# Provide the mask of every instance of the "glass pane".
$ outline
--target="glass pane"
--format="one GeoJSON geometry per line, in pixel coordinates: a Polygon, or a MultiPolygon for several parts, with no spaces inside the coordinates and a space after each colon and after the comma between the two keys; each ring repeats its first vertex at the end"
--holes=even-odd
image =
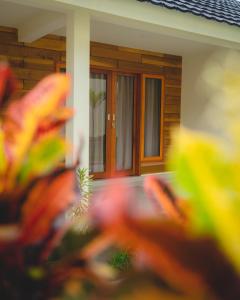
{"type": "Polygon", "coordinates": [[[160,123],[161,101],[161,91],[162,83],[161,79],[147,78],[145,81],[145,120],[144,125],[145,123],[144,134],[144,156],[147,157],[160,156],[160,123]]]}
{"type": "Polygon", "coordinates": [[[106,109],[107,85],[107,75],[98,73],[91,73],[90,78],[90,126],[89,149],[89,156],[90,164],[89,168],[91,173],[96,172],[105,172],[106,150],[106,109]]]}
{"type": "Polygon", "coordinates": [[[133,161],[133,126],[134,114],[133,116],[134,108],[134,76],[119,75],[117,78],[116,103],[116,170],[127,170],[132,169],[133,161]]]}

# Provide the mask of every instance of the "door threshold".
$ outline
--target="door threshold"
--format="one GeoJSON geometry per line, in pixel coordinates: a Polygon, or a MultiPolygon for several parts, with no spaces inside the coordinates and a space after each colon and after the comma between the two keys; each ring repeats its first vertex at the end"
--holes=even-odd
{"type": "Polygon", "coordinates": [[[128,176],[117,178],[101,179],[97,179],[93,181],[93,189],[96,190],[100,189],[110,184],[110,185],[116,183],[117,181],[121,181],[122,183],[127,184],[132,187],[136,186],[140,186],[144,184],[143,183],[146,177],[151,176],[155,176],[168,182],[171,182],[174,177],[174,172],[161,172],[159,173],[149,174],[145,174],[137,176],[128,176]]]}

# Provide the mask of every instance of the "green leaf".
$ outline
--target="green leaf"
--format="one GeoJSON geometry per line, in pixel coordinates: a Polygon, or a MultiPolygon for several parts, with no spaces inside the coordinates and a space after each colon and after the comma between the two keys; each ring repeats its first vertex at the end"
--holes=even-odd
{"type": "Polygon", "coordinates": [[[61,160],[63,160],[66,152],[67,145],[63,138],[49,134],[44,136],[30,149],[29,154],[22,167],[20,173],[18,177],[20,181],[24,183],[32,177],[44,175],[52,170],[57,167],[61,160]]]}
{"type": "Polygon", "coordinates": [[[182,129],[170,155],[170,165],[176,169],[176,179],[177,183],[184,192],[185,196],[189,202],[191,209],[191,213],[189,216],[192,227],[198,233],[210,235],[217,239],[225,252],[240,272],[240,236],[239,232],[240,224],[240,195],[239,178],[237,165],[237,161],[234,161],[234,157],[224,149],[221,142],[213,138],[203,134],[195,133],[182,129]]]}

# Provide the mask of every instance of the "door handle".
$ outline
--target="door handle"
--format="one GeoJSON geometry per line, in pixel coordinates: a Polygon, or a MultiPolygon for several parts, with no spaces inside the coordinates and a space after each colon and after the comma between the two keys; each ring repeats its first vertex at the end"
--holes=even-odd
{"type": "Polygon", "coordinates": [[[115,114],[113,114],[112,117],[112,128],[116,129],[115,128],[115,114]]]}

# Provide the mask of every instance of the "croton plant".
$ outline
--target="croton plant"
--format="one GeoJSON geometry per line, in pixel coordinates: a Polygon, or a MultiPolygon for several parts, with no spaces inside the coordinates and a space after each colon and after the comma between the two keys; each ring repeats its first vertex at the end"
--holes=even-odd
{"type": "MultiPolygon", "coordinates": [[[[226,149],[222,142],[207,136],[182,129],[180,133],[176,134],[175,142],[170,154],[170,165],[176,169],[177,192],[182,196],[178,197],[170,186],[155,177],[147,178],[144,185],[146,199],[153,208],[154,213],[144,214],[142,210],[138,210],[137,200],[133,190],[120,182],[108,186],[99,193],[92,196],[89,211],[84,218],[88,218],[88,231],[83,233],[71,231],[71,223],[66,216],[66,211],[77,201],[81,201],[81,193],[76,186],[75,167],[67,168],[60,164],[71,145],[60,135],[61,126],[72,117],[72,110],[63,105],[70,88],[70,78],[62,74],[54,74],[44,79],[30,92],[22,98],[13,100],[11,96],[16,85],[13,75],[7,65],[1,65],[0,70],[0,263],[0,299],[20,299],[62,299],[66,300],[89,299],[125,299],[202,300],[206,299],[221,300],[233,300],[240,299],[240,180],[238,166],[240,162],[240,147],[236,127],[230,126],[233,138],[226,149]],[[116,249],[122,249],[129,254],[131,260],[130,267],[119,272],[111,266],[111,256],[116,249]]],[[[224,81],[226,96],[234,89],[239,91],[240,79],[233,74],[224,81]]],[[[236,117],[235,122],[239,129],[239,121],[236,117]]]]}

